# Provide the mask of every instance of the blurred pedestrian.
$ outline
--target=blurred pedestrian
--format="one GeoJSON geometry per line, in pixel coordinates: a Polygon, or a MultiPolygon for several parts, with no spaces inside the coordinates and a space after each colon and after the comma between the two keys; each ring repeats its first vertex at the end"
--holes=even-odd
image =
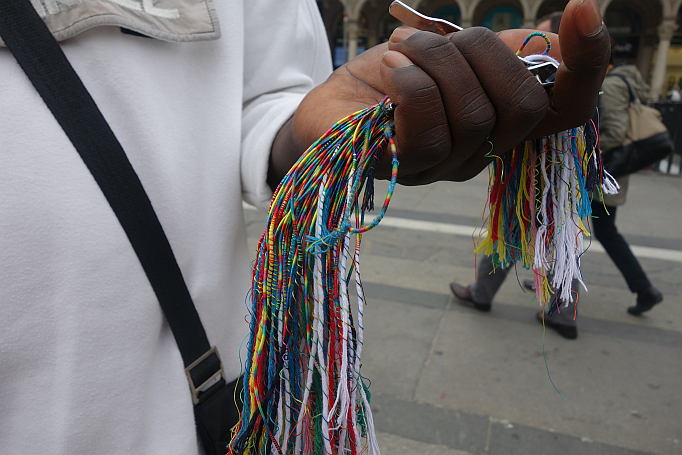
{"type": "MultiPolygon", "coordinates": [[[[460,304],[472,307],[480,311],[486,312],[491,310],[493,300],[500,287],[511,269],[504,269],[494,266],[490,257],[482,255],[478,258],[476,270],[476,282],[466,287],[454,282],[450,283],[450,288],[460,304]]],[[[547,305],[547,311],[544,315],[540,310],[536,315],[536,319],[556,331],[566,339],[577,339],[577,327],[576,323],[577,311],[575,306],[578,296],[578,283],[575,279],[572,284],[573,301],[568,303],[566,307],[557,304],[557,295],[561,294],[560,290],[552,289],[552,294],[547,305]]],[[[555,12],[538,19],[536,28],[541,31],[558,33],[563,12],[555,12]]],[[[534,280],[523,280],[524,287],[530,290],[534,290],[534,280]]]]}
{"type": "Polygon", "coordinates": [[[673,86],[672,91],[671,89],[670,99],[671,101],[678,102],[682,101],[682,96],[680,92],[680,88],[677,86],[673,86]]]}
{"type": "MultiPolygon", "coordinates": [[[[617,207],[625,203],[628,189],[629,177],[625,176],[617,178],[621,188],[617,195],[604,195],[602,201],[596,196],[592,203],[592,223],[594,235],[601,243],[609,256],[622,274],[631,292],[637,294],[636,305],[628,308],[628,313],[638,315],[649,310],[656,304],[662,301],[663,297],[659,290],[653,287],[638,261],[626,241],[618,231],[615,223],[617,207]]],[[[603,154],[608,154],[610,150],[623,144],[628,128],[628,108],[630,101],[630,93],[629,86],[642,103],[646,103],[649,91],[649,87],[644,81],[635,65],[614,65],[615,47],[611,37],[612,50],[608,72],[603,84],[599,110],[600,124],[600,145],[603,154]]]]}
{"type": "Polygon", "coordinates": [[[558,33],[563,11],[556,11],[539,18],[536,22],[536,29],[542,31],[554,33],[558,33]]]}

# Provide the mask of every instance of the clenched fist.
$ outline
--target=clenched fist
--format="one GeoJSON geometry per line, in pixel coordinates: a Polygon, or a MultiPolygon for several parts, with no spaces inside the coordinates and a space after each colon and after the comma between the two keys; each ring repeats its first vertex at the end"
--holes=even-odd
{"type": "MultiPolygon", "coordinates": [[[[476,27],[443,36],[406,27],[397,28],[388,42],[370,49],[335,71],[330,78],[307,95],[290,121],[282,128],[273,146],[270,182],[276,184],[301,153],[339,119],[380,101],[388,94],[395,107],[395,136],[400,162],[398,182],[408,185],[425,184],[440,180],[462,181],[475,176],[493,159],[524,140],[543,136],[583,124],[589,119],[597,103],[598,93],[606,71],[610,50],[609,39],[595,0],[571,0],[565,9],[559,35],[548,34],[552,42],[551,56],[561,61],[553,90],[546,91],[514,53],[532,30],[509,30],[496,34],[484,28],[476,27]]],[[[535,38],[524,48],[524,54],[542,53],[546,45],[543,39],[535,38]]],[[[377,177],[387,177],[390,173],[390,156],[381,158],[377,177]]]]}

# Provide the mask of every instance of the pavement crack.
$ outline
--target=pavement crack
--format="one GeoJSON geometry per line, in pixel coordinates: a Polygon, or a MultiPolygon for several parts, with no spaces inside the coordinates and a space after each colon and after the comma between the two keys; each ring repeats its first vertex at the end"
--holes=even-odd
{"type": "Polygon", "coordinates": [[[488,425],[486,439],[484,450],[484,453],[489,453],[489,449],[491,438],[493,419],[489,417],[488,420],[488,425]]]}
{"type": "Polygon", "coordinates": [[[445,314],[447,313],[452,304],[452,298],[449,298],[447,303],[444,307],[442,311],[438,321],[438,325],[432,340],[428,353],[419,373],[414,389],[412,396],[412,400],[416,400],[418,390],[420,389],[421,382],[426,370],[430,363],[432,357],[433,357],[435,348],[443,323],[445,314]]]}

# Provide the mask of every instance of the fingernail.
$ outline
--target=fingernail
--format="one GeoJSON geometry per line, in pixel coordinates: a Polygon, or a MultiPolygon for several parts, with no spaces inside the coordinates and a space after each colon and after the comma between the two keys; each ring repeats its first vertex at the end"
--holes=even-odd
{"type": "Polygon", "coordinates": [[[603,26],[602,18],[596,0],[583,0],[573,14],[573,19],[579,32],[586,37],[591,37],[599,33],[603,26]]]}
{"type": "Polygon", "coordinates": [[[396,28],[388,40],[392,43],[399,43],[405,40],[420,30],[410,27],[405,26],[401,26],[396,28]]]}
{"type": "Polygon", "coordinates": [[[394,69],[398,69],[408,67],[414,65],[412,61],[408,59],[405,55],[395,51],[388,51],[382,55],[382,62],[387,66],[394,69]]]}

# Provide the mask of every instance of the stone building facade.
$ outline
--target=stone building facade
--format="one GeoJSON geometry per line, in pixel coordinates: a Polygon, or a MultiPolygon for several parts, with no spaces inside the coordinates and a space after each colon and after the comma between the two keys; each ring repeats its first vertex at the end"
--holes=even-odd
{"type": "MultiPolygon", "coordinates": [[[[618,62],[635,64],[652,85],[651,97],[656,99],[665,94],[673,84],[679,84],[682,77],[682,0],[597,0],[605,22],[616,42],[616,57],[618,62]]],[[[391,0],[318,0],[318,4],[327,29],[336,67],[366,49],[387,40],[392,30],[400,24],[387,13],[391,0]]],[[[533,28],[538,18],[555,11],[562,11],[569,0],[402,0],[407,4],[427,15],[446,19],[465,27],[482,25],[497,31],[508,28],[533,28]]]]}

